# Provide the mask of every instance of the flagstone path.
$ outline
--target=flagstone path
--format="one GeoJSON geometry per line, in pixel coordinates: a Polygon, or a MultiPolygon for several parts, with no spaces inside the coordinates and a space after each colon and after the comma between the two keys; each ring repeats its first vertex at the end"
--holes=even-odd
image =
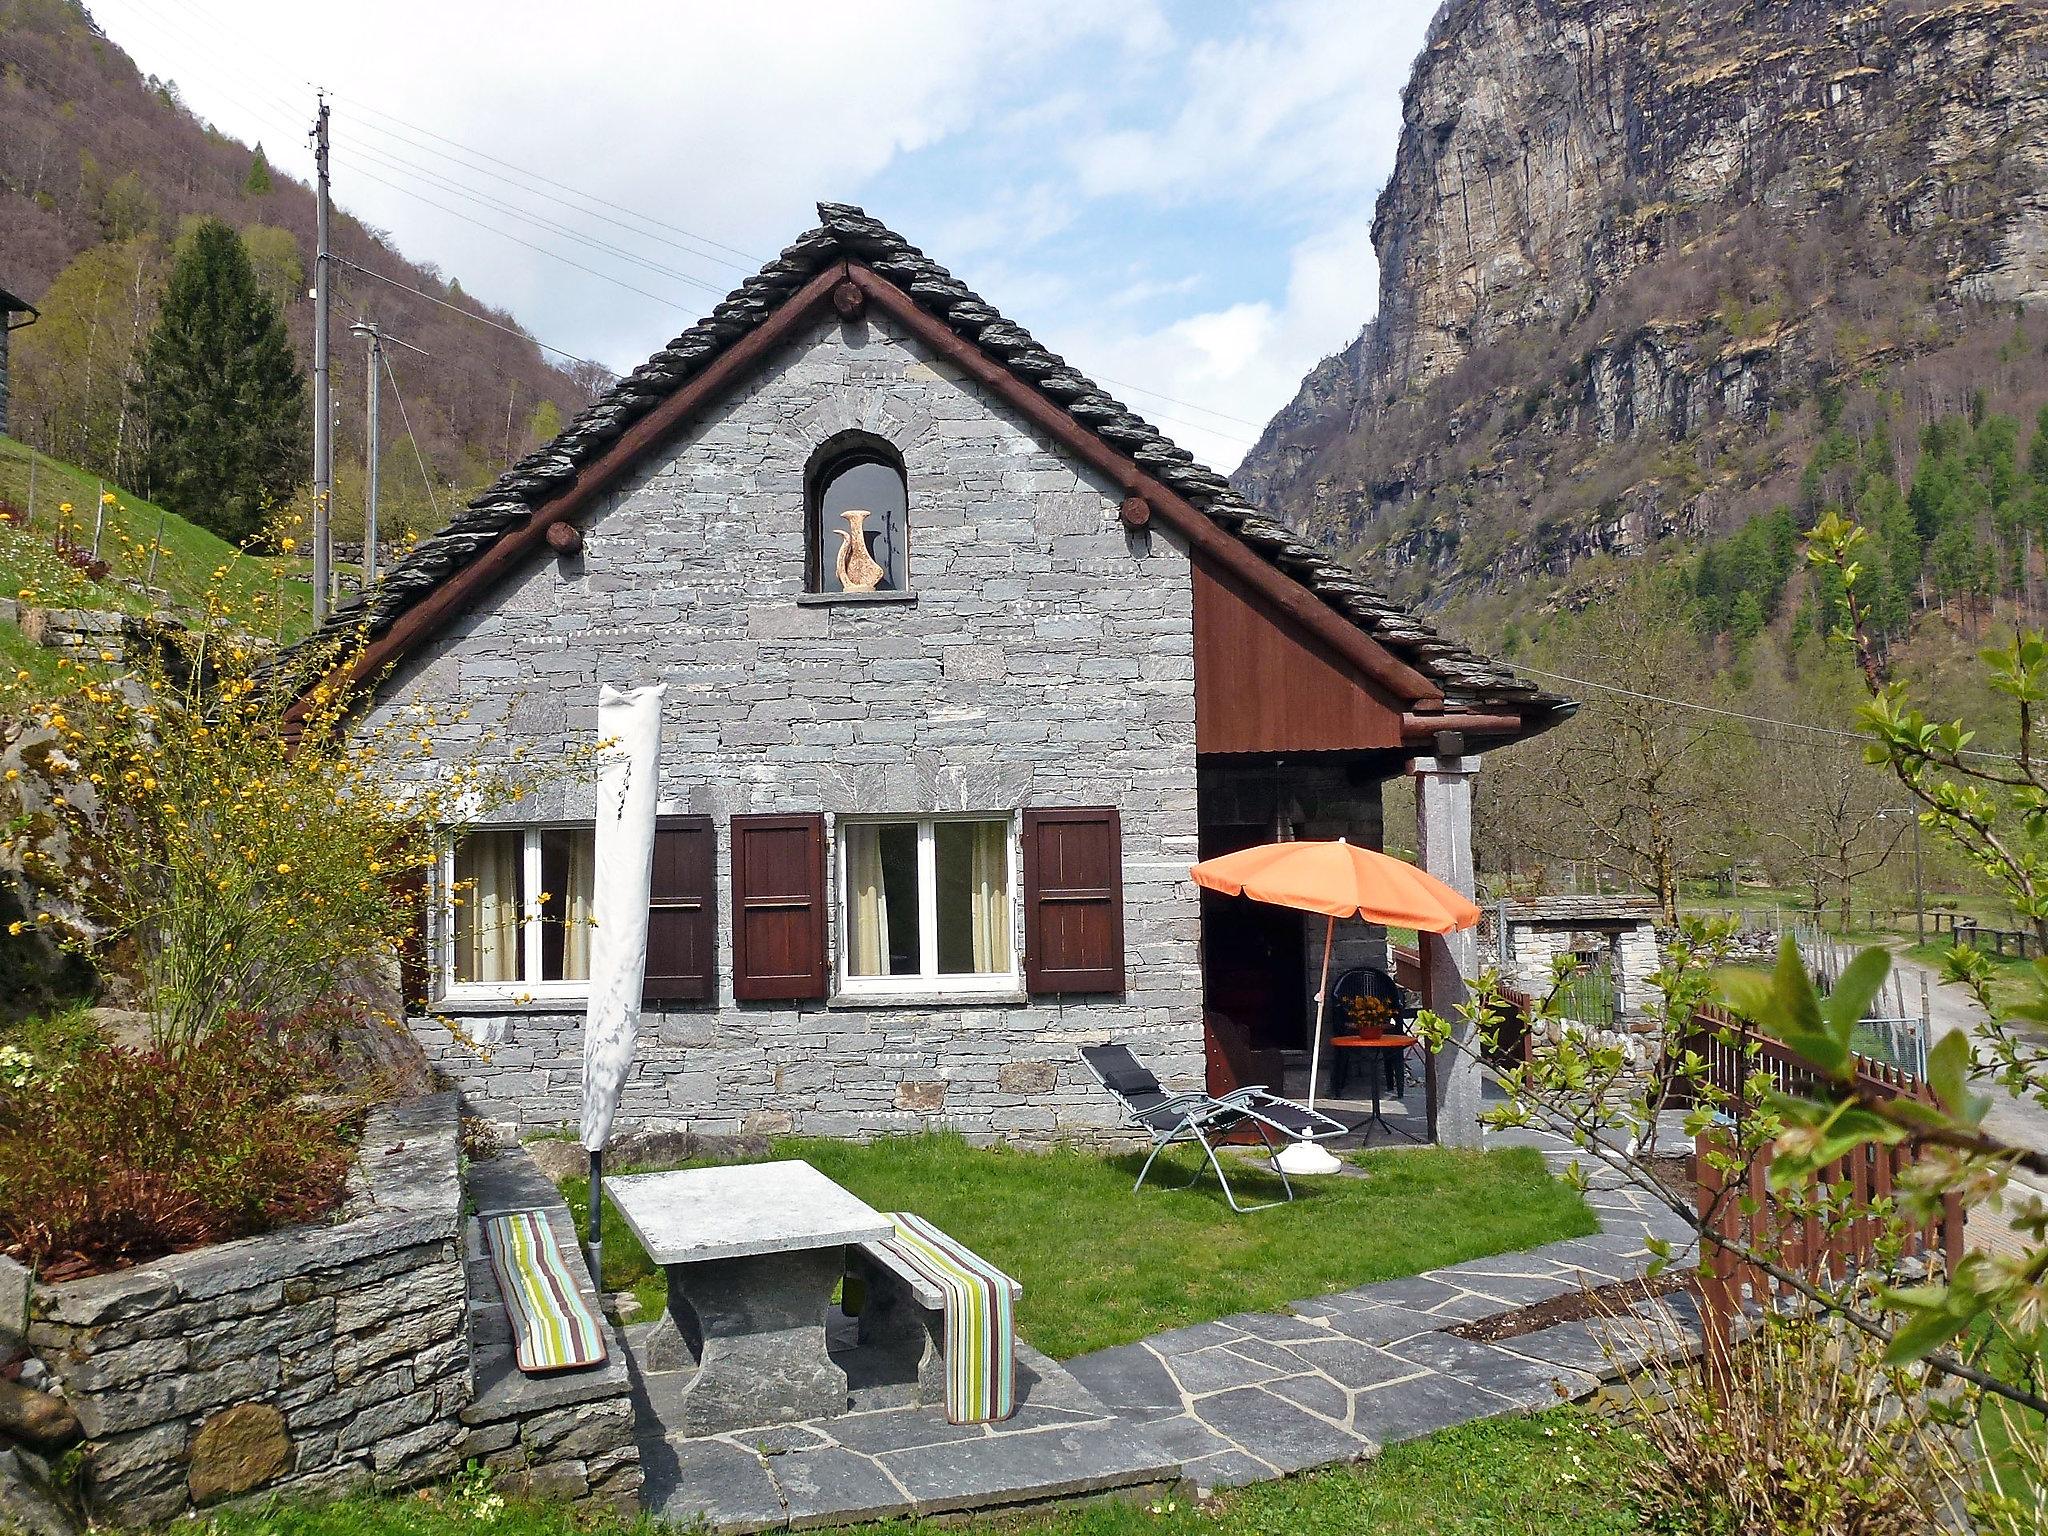
{"type": "MultiPolygon", "coordinates": [[[[1591,1163],[1587,1198],[1602,1222],[1600,1233],[1296,1302],[1284,1312],[1239,1314],[1067,1361],[1070,1374],[1163,1452],[1180,1458],[1187,1477],[1203,1492],[1375,1454],[1382,1446],[1464,1422],[1581,1398],[1645,1355],[1682,1353],[1698,1335],[1696,1315],[1683,1295],[1635,1305],[1623,1318],[1561,1322],[1518,1337],[1482,1344],[1445,1330],[1568,1294],[1641,1277],[1652,1260],[1643,1239],[1664,1238],[1682,1259],[1691,1232],[1678,1217],[1627,1186],[1616,1171],[1591,1163]]],[[[1549,1138],[1545,1157],[1562,1164],[1572,1156],[1549,1138]]]]}
{"type": "MultiPolygon", "coordinates": [[[[1686,1298],[1673,1295],[1609,1321],[1568,1321],[1490,1344],[1465,1339],[1446,1330],[1569,1293],[1640,1277],[1651,1261],[1646,1236],[1683,1244],[1691,1234],[1678,1218],[1627,1186],[1616,1171],[1588,1161],[1588,1199],[1600,1220],[1600,1233],[1300,1301],[1279,1312],[1238,1314],[1059,1363],[1019,1346],[1019,1414],[1001,1425],[949,1426],[941,1408],[907,1406],[886,1389],[855,1382],[848,1415],[700,1439],[663,1431],[662,1404],[679,1383],[635,1370],[646,1503],[650,1513],[732,1531],[756,1531],[1038,1503],[1083,1495],[1161,1491],[1187,1479],[1203,1492],[1374,1455],[1383,1446],[1472,1420],[1532,1410],[1585,1396],[1643,1356],[1688,1352],[1698,1333],[1686,1298]]],[[[1536,1144],[1557,1169],[1577,1156],[1552,1136],[1489,1134],[1488,1145],[1536,1144]]]]}

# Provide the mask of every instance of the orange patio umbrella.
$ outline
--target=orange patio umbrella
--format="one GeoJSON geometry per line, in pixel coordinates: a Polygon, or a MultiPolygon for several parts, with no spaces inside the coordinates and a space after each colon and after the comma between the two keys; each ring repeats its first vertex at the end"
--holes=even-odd
{"type": "MultiPolygon", "coordinates": [[[[1312,1049],[1308,1104],[1314,1106],[1335,920],[1350,917],[1441,934],[1469,928],[1481,920],[1481,908],[1451,887],[1405,861],[1340,840],[1332,841],[1288,841],[1257,846],[1195,864],[1189,872],[1200,886],[1226,894],[1325,915],[1328,919],[1312,1049]]],[[[1281,1156],[1294,1158],[1287,1171],[1327,1171],[1338,1165],[1323,1150],[1305,1142],[1289,1147],[1281,1156]]]]}

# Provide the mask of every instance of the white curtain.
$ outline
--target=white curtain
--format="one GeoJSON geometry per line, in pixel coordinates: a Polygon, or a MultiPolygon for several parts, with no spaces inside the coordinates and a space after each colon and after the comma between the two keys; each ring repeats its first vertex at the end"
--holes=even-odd
{"type": "Polygon", "coordinates": [[[879,826],[854,824],[846,827],[846,863],[849,892],[849,939],[848,974],[856,976],[881,976],[888,972],[891,951],[887,902],[879,826]]]}
{"type": "Polygon", "coordinates": [[[566,890],[555,895],[562,904],[559,916],[564,924],[562,980],[584,980],[590,976],[591,938],[593,919],[593,872],[594,836],[577,831],[567,837],[566,890]]]}
{"type": "Polygon", "coordinates": [[[971,852],[970,890],[972,922],[972,957],[976,973],[1005,973],[1010,967],[1010,914],[1008,896],[1008,828],[1005,822],[987,822],[974,825],[971,852]]]}
{"type": "Polygon", "coordinates": [[[455,856],[455,979],[459,982],[504,983],[522,980],[522,937],[520,929],[523,900],[524,833],[519,830],[474,832],[459,841],[455,856]]]}

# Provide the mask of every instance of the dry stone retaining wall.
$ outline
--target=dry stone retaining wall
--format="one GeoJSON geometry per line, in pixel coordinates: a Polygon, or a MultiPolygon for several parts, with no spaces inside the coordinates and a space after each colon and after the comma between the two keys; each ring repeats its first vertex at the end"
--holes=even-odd
{"type": "Polygon", "coordinates": [[[30,1290],[27,1342],[51,1372],[84,1428],[89,1500],[97,1517],[128,1524],[164,1521],[189,1508],[257,1490],[326,1495],[371,1482],[395,1485],[420,1482],[455,1470],[460,1431],[456,1416],[470,1395],[454,1095],[443,1094],[375,1113],[366,1131],[343,1218],[178,1254],[124,1271],[30,1290]]]}
{"type": "MultiPolygon", "coordinates": [[[[20,1267],[0,1264],[0,1324],[25,1317],[26,1342],[74,1410],[83,1431],[88,1500],[95,1518],[118,1524],[160,1523],[188,1510],[247,1495],[329,1496],[362,1486],[403,1487],[445,1477],[477,1450],[466,1414],[477,1398],[469,1324],[456,1095],[443,1093],[377,1111],[367,1126],[341,1219],[177,1254],[128,1270],[60,1284],[24,1286],[20,1267]]],[[[493,1416],[534,1485],[576,1495],[632,1493],[639,1481],[623,1373],[563,1416],[557,1401],[515,1402],[493,1416]],[[555,1475],[557,1461],[573,1461],[572,1475],[555,1475]]]]}

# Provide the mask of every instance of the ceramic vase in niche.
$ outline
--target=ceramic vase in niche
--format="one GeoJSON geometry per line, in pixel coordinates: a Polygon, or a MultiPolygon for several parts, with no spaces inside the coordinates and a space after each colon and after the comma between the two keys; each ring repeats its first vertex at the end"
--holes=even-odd
{"type": "Polygon", "coordinates": [[[843,591],[861,593],[873,592],[878,589],[886,573],[874,559],[868,548],[865,521],[872,514],[865,510],[851,510],[840,514],[851,529],[838,531],[840,546],[836,561],[836,573],[843,591]]]}

